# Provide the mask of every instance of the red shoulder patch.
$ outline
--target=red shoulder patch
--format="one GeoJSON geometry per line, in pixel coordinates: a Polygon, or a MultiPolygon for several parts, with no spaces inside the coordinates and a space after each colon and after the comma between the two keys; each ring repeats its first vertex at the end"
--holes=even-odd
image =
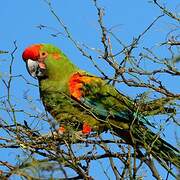
{"type": "Polygon", "coordinates": [[[82,94],[81,90],[83,86],[83,84],[81,80],[82,79],[82,75],[80,73],[76,73],[72,75],[69,81],[69,87],[70,95],[75,98],[75,99],[80,100],[81,96],[82,98],[82,94]]]}
{"type": "Polygon", "coordinates": [[[80,74],[78,71],[77,73],[73,74],[70,79],[69,82],[69,87],[70,95],[75,98],[75,99],[80,100],[80,98],[84,96],[82,89],[85,84],[89,83],[94,80],[98,78],[94,77],[92,77],[84,74],[80,74]]]}

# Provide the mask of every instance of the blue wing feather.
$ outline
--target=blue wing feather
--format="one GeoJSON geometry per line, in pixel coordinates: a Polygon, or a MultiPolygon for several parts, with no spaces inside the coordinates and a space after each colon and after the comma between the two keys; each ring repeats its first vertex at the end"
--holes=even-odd
{"type": "Polygon", "coordinates": [[[145,125],[148,125],[155,128],[155,126],[151,123],[149,122],[147,118],[146,118],[140,114],[136,112],[132,113],[124,111],[119,112],[113,109],[109,110],[106,109],[103,105],[104,104],[99,103],[88,98],[81,98],[81,102],[87,107],[88,107],[91,111],[92,112],[99,117],[101,117],[103,119],[107,119],[107,117],[112,117],[117,119],[118,120],[122,120],[127,122],[128,123],[132,122],[134,120],[132,119],[137,119],[137,120],[145,125]]]}

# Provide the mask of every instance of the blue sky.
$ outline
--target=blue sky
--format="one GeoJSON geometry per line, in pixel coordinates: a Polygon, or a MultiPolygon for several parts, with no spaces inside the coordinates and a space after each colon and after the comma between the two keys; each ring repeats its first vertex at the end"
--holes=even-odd
{"type": "MultiPolygon", "coordinates": [[[[16,40],[18,48],[15,55],[15,59],[13,67],[13,75],[23,74],[30,82],[36,83],[36,80],[33,79],[28,75],[21,57],[24,48],[31,44],[38,43],[51,43],[56,45],[62,49],[72,61],[80,67],[92,73],[100,75],[89,61],[79,53],[79,52],[68,39],[61,35],[57,37],[52,37],[51,34],[57,32],[53,29],[58,29],[61,33],[63,30],[59,25],[55,18],[51,14],[47,5],[44,0],[31,0],[27,1],[21,0],[13,1],[11,0],[1,1],[0,12],[0,21],[1,25],[0,34],[0,50],[6,50],[10,51],[14,49],[13,41],[16,40]],[[41,24],[51,27],[49,30],[45,29],[41,30],[36,27],[41,24]]],[[[131,42],[132,38],[138,36],[160,13],[159,9],[147,1],[135,1],[129,0],[121,2],[117,0],[112,1],[108,0],[100,1],[100,3],[105,9],[104,23],[110,28],[116,26],[113,30],[120,39],[125,43],[131,42]]],[[[52,5],[57,13],[62,19],[69,29],[73,37],[79,42],[94,48],[102,48],[102,44],[100,42],[100,36],[96,10],[91,0],[78,0],[74,1],[70,0],[52,0],[52,5]]],[[[151,47],[159,42],[163,42],[165,35],[173,24],[169,24],[169,17],[163,17],[154,27],[151,31],[147,33],[141,42],[143,45],[151,47]]],[[[14,98],[21,108],[28,107],[27,104],[22,103],[23,93],[28,89],[24,81],[15,80],[12,87],[12,94],[15,95],[14,98]]],[[[8,59],[5,61],[0,61],[0,71],[6,76],[9,58],[8,54],[0,57],[2,59],[8,59]]],[[[173,10],[177,10],[178,0],[166,0],[167,7],[173,10]]],[[[29,93],[34,99],[38,99],[38,89],[33,87],[28,87],[29,93]]],[[[139,92],[131,89],[126,90],[123,86],[121,90],[133,96],[139,92]]],[[[13,156],[12,152],[5,150],[2,158],[12,157],[13,156]]],[[[105,63],[101,68],[111,74],[113,70],[106,65],[105,63]]],[[[170,88],[177,90],[175,82],[166,81],[170,84],[170,88]]],[[[174,143],[171,133],[167,133],[167,140],[174,143]]],[[[113,48],[114,52],[118,52],[119,47],[116,43],[112,41],[114,44],[113,48]]],[[[166,51],[161,51],[160,55],[165,55],[170,56],[166,51]]],[[[101,64],[100,60],[96,57],[98,64],[101,64]]],[[[4,87],[0,83],[0,87],[5,91],[4,87]]],[[[0,160],[2,155],[0,154],[0,160]]],[[[3,116],[3,111],[1,115],[3,116]]],[[[145,178],[149,179],[150,177],[145,178]]]]}

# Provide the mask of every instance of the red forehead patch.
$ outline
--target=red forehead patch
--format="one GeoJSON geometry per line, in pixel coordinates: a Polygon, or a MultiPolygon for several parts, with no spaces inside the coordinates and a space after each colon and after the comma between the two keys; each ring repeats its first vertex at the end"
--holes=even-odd
{"type": "Polygon", "coordinates": [[[25,60],[25,61],[29,59],[33,60],[37,60],[38,59],[40,54],[39,55],[40,49],[42,46],[43,45],[38,44],[40,45],[33,45],[25,49],[22,55],[23,60],[25,60]]]}

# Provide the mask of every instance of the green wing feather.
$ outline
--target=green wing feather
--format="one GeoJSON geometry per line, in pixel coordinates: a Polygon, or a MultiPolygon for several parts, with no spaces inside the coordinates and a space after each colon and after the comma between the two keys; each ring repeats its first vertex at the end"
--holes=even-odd
{"type": "Polygon", "coordinates": [[[144,147],[148,153],[153,155],[163,166],[164,162],[171,163],[171,162],[178,168],[180,168],[180,158],[178,150],[163,140],[146,127],[151,124],[146,117],[147,116],[166,113],[164,106],[168,103],[172,101],[172,99],[164,98],[148,102],[142,102],[142,104],[133,101],[133,100],[117,91],[114,87],[101,79],[87,74],[79,69],[59,50],[55,49],[55,50],[49,46],[44,46],[44,51],[48,51],[49,55],[45,62],[47,67],[47,78],[40,80],[40,89],[41,97],[46,108],[54,118],[68,126],[73,125],[77,123],[81,124],[85,122],[89,124],[95,131],[103,131],[109,128],[128,143],[134,146],[135,145],[144,147]],[[54,60],[52,53],[60,53],[60,60],[54,60]],[[84,74],[76,78],[71,82],[73,74],[80,73],[84,74]]]}
{"type": "Polygon", "coordinates": [[[81,95],[80,102],[93,113],[99,118],[109,123],[111,129],[115,131],[117,136],[119,135],[128,142],[133,144],[134,143],[143,147],[151,154],[166,168],[168,168],[166,163],[170,162],[174,164],[176,167],[180,168],[180,158],[179,151],[171,145],[162,139],[157,135],[147,128],[148,124],[149,126],[154,127],[148,120],[145,116],[145,113],[147,116],[151,115],[163,113],[165,110],[162,105],[164,105],[168,102],[172,100],[172,98],[168,99],[162,98],[159,100],[155,100],[143,105],[141,109],[139,108],[140,106],[128,97],[120,93],[112,86],[108,84],[100,78],[96,78],[92,76],[92,81],[90,80],[91,76],[86,75],[88,80],[86,82],[86,78],[79,78],[77,82],[77,87],[80,87],[81,95]],[[127,132],[131,131],[128,136],[127,137],[127,132]],[[78,83],[82,85],[78,86],[78,83]],[[158,106],[161,105],[161,107],[158,106]]]}

